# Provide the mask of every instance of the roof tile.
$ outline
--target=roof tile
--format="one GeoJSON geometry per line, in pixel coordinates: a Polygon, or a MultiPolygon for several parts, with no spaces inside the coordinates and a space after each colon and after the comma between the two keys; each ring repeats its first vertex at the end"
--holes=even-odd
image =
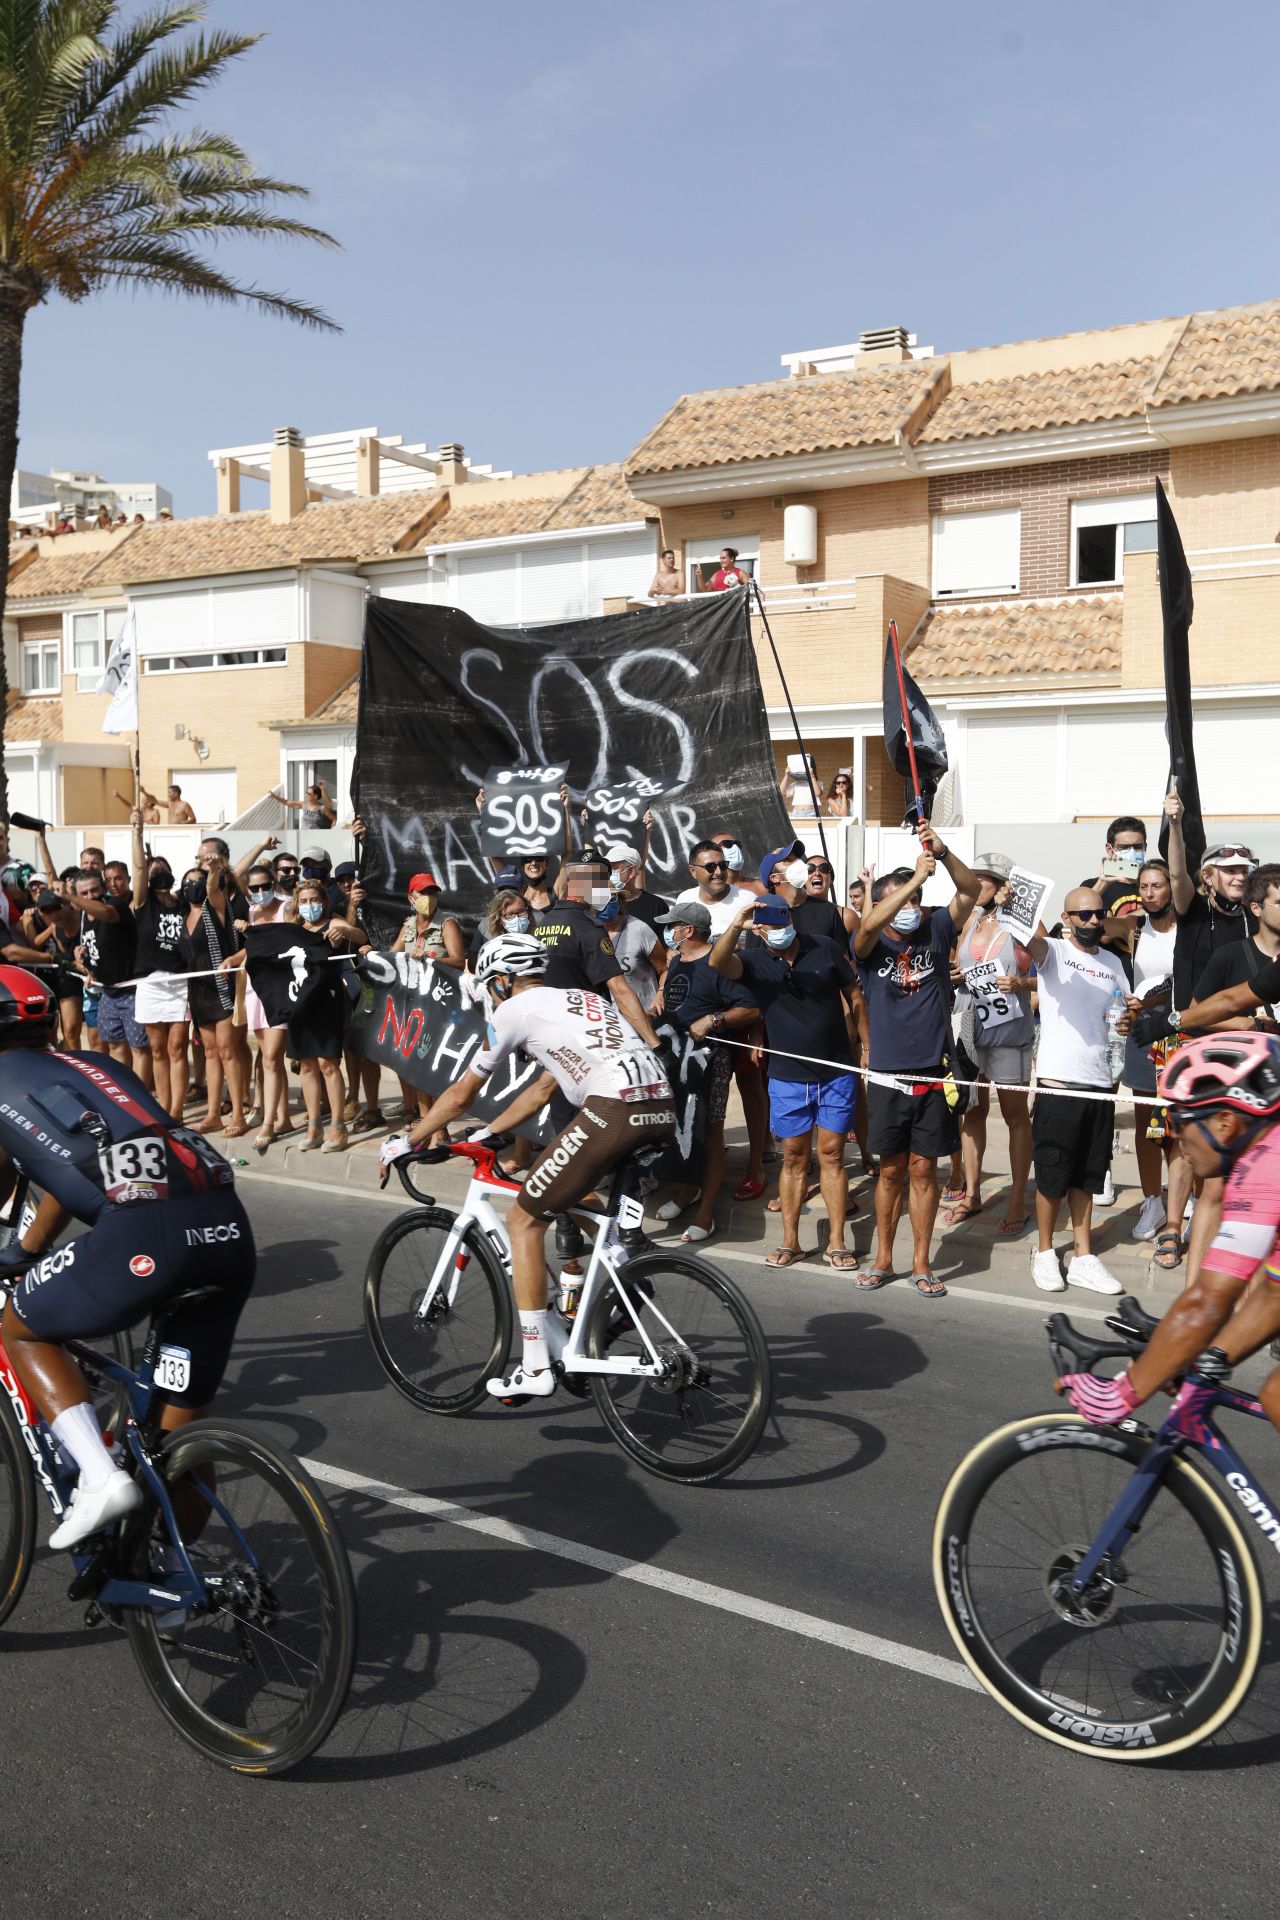
{"type": "Polygon", "coordinates": [[[496,482],[492,497],[481,484],[451,494],[446,513],[430,527],[422,544],[431,547],[556,530],[616,524],[655,516],[655,510],[639,500],[627,485],[620,465],[612,464],[570,471],[553,491],[534,497],[502,497],[496,482]]]}
{"type": "Polygon", "coordinates": [[[1035,602],[1014,601],[934,607],[926,616],[907,655],[913,676],[923,682],[1059,677],[1065,675],[1114,676],[1120,671],[1122,595],[1035,602]]]}
{"type": "Polygon", "coordinates": [[[44,697],[26,698],[10,689],[3,730],[6,742],[23,741],[60,741],[63,737],[63,705],[60,697],[44,697]]]}
{"type": "Polygon", "coordinates": [[[1191,315],[1154,389],[1152,404],[1201,401],[1274,390],[1280,387],[1280,301],[1191,315]]]}
{"type": "Polygon", "coordinates": [[[98,545],[87,552],[75,550],[74,536],[61,536],[49,551],[39,550],[12,574],[8,597],[10,602],[67,596],[82,592],[95,574],[101,583],[110,584],[119,579],[124,555],[134,530],[120,537],[120,546],[104,553],[98,545]]]}
{"type": "Polygon", "coordinates": [[[921,445],[983,437],[1008,432],[1042,430],[1142,415],[1147,384],[1158,362],[1152,357],[1055,372],[1019,375],[996,380],[954,384],[914,439],[921,445]]]}
{"type": "Polygon", "coordinates": [[[113,566],[113,575],[128,584],[295,566],[306,561],[354,560],[389,554],[403,546],[444,502],[445,496],[436,488],[312,505],[290,521],[277,523],[264,511],[153,522],[135,530],[123,567],[113,566]]]}

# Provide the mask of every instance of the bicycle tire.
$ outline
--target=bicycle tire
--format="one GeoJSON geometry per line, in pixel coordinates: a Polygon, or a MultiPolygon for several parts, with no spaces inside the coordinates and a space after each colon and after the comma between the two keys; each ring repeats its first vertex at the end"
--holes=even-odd
{"type": "MultiPolygon", "coordinates": [[[[192,1614],[165,1626],[151,1609],[124,1609],[124,1621],[134,1657],[153,1697],[175,1730],[204,1757],[238,1772],[275,1775],[296,1767],[323,1743],[343,1707],[354,1667],[357,1631],[356,1594],[345,1547],[321,1492],[295,1459],[256,1433],[232,1424],[212,1420],[193,1423],[166,1437],[155,1460],[170,1490],[203,1486],[196,1470],[213,1467],[218,1500],[228,1506],[239,1499],[239,1487],[257,1482],[263,1501],[273,1496],[281,1518],[237,1516],[238,1537],[215,1510],[188,1546],[198,1570],[234,1581],[243,1589],[240,1598],[221,1610],[192,1614]],[[279,1604],[308,1578],[304,1554],[314,1566],[308,1621],[302,1626],[279,1604]],[[253,1678],[260,1674],[264,1699],[279,1696],[284,1704],[272,1725],[254,1715],[253,1678]],[[242,1553],[247,1538],[263,1576],[258,1582],[242,1553]]],[[[157,1540],[155,1507],[130,1531],[145,1564],[157,1540]]],[[[147,1564],[135,1566],[135,1573],[159,1578],[147,1564]]]]}
{"type": "Polygon", "coordinates": [[[764,1431],[772,1398],[769,1352],[758,1319],[743,1293],[715,1267],[694,1255],[657,1249],[627,1261],[618,1280],[602,1287],[593,1306],[585,1341],[587,1356],[597,1360],[622,1347],[638,1358],[649,1356],[617,1294],[620,1287],[629,1293],[654,1345],[672,1361],[670,1375],[662,1381],[595,1374],[588,1375],[598,1410],[614,1438],[639,1465],[658,1477],[687,1484],[707,1484],[723,1478],[751,1454],[764,1431]],[[712,1301],[720,1306],[719,1327],[705,1328],[712,1301]],[[678,1343],[656,1315],[665,1309],[679,1338],[678,1343]],[[729,1354],[730,1328],[736,1329],[741,1354],[729,1354]],[[695,1367],[706,1370],[707,1378],[689,1377],[689,1355],[695,1367]],[[685,1307],[663,1304],[673,1293],[681,1296],[685,1307]]]}
{"type": "Polygon", "coordinates": [[[371,1249],[364,1285],[364,1314],[367,1331],[381,1366],[398,1392],[418,1408],[449,1417],[468,1412],[486,1399],[486,1380],[504,1373],[513,1332],[512,1292],[508,1276],[485,1236],[473,1223],[462,1242],[471,1260],[453,1299],[428,1326],[412,1311],[435,1270],[443,1238],[452,1230],[457,1216],[446,1208],[422,1208],[395,1217],[371,1249]],[[439,1362],[442,1376],[433,1387],[420,1377],[426,1364],[439,1362]],[[439,1237],[434,1254],[428,1242],[420,1255],[413,1238],[430,1234],[439,1237]],[[388,1270],[397,1253],[405,1255],[393,1274],[388,1270]],[[465,1308],[458,1303],[465,1287],[465,1308]],[[418,1359],[417,1377],[410,1367],[418,1359]]]}
{"type": "Polygon", "coordinates": [[[1252,1542],[1209,1474],[1184,1454],[1173,1455],[1139,1530],[1068,1617],[1053,1589],[1102,1524],[1120,1490],[1154,1443],[1152,1434],[1090,1426],[1074,1413],[1050,1413],[1015,1421],[982,1440],[956,1468],[939,1504],[932,1545],[935,1588],[948,1629],[968,1669],[1007,1712],[1038,1736],[1092,1757],[1135,1762],[1164,1759],[1205,1740],[1240,1708],[1257,1673],[1265,1626],[1265,1602],[1252,1542]],[[1014,1553],[1007,1510],[1021,1496],[1036,1516],[1028,1562],[974,1560],[974,1525],[985,1508],[993,1546],[981,1531],[978,1552],[1014,1553]],[[1021,1667],[996,1644],[1000,1603],[1019,1616],[1021,1667]],[[1029,1667],[1060,1682],[1073,1647],[1086,1665],[1056,1694],[1030,1677],[1029,1667]],[[1143,1634],[1155,1627],[1162,1633],[1160,1658],[1144,1657],[1143,1634]],[[1150,1589],[1166,1562],[1173,1593],[1167,1601],[1150,1589]],[[1113,1650],[1120,1665],[1135,1668],[1127,1684],[1105,1665],[1113,1650]],[[1102,1710],[1089,1700],[1108,1682],[1114,1704],[1102,1710]],[[1078,1499],[1082,1524],[1073,1527],[1060,1517],[1078,1499]],[[1028,1469],[1017,1486],[1004,1478],[1021,1466],[1028,1469]],[[1028,1594],[1044,1594],[1027,1618],[1028,1594]],[[1181,1528],[1172,1553],[1167,1530],[1181,1528]]]}
{"type": "Polygon", "coordinates": [[[30,1459],[17,1418],[6,1393],[0,1390],[0,1626],[8,1619],[22,1596],[34,1557],[37,1522],[36,1487],[30,1459]]]}

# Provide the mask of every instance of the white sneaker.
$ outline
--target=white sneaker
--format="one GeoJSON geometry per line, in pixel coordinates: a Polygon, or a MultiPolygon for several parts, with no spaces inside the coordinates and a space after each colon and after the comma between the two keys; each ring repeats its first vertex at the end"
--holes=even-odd
{"type": "Polygon", "coordinates": [[[1135,1241],[1145,1241],[1153,1239],[1165,1220],[1165,1208],[1160,1196],[1149,1196],[1144,1200],[1131,1235],[1135,1241]]]}
{"type": "Polygon", "coordinates": [[[70,1504],[64,1519],[50,1536],[49,1545],[56,1549],[72,1548],[126,1513],[140,1506],[144,1500],[142,1490],[126,1472],[118,1468],[108,1479],[87,1493],[78,1484],[72,1493],[70,1504]]]}
{"type": "Polygon", "coordinates": [[[1093,1196],[1095,1206],[1109,1207],[1115,1204],[1115,1192],[1111,1172],[1108,1168],[1101,1190],[1093,1196]]]}
{"type": "Polygon", "coordinates": [[[1111,1274],[1099,1257],[1091,1254],[1086,1256],[1075,1255],[1068,1263],[1066,1273],[1066,1282],[1103,1294],[1121,1294],[1124,1290],[1122,1283],[1111,1274]]]}
{"type": "Polygon", "coordinates": [[[505,1376],[490,1378],[487,1382],[487,1391],[496,1398],[503,1399],[524,1396],[548,1397],[555,1392],[558,1383],[552,1367],[528,1373],[521,1365],[517,1365],[505,1376]]]}
{"type": "Polygon", "coordinates": [[[1031,1258],[1031,1270],[1033,1281],[1037,1288],[1044,1291],[1064,1291],[1066,1283],[1062,1276],[1057,1253],[1052,1250],[1033,1251],[1031,1258]]]}

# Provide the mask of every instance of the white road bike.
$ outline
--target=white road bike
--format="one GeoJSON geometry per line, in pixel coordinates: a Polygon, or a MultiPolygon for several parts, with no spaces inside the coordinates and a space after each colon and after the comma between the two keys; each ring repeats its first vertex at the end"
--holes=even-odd
{"type": "MultiPolygon", "coordinates": [[[[757,1317],[742,1293],[711,1264],[683,1250],[649,1247],[629,1255],[617,1237],[635,1240],[643,1220],[634,1155],[614,1171],[610,1200],[602,1210],[580,1204],[557,1218],[586,1224],[593,1235],[576,1311],[569,1318],[554,1307],[549,1316],[548,1342],[562,1387],[583,1399],[589,1392],[614,1439],[646,1470],[666,1480],[700,1484],[723,1478],[751,1454],[764,1429],[770,1406],[770,1356],[757,1317]]],[[[490,1400],[485,1382],[506,1372],[514,1322],[509,1241],[490,1196],[521,1191],[496,1166],[498,1140],[423,1149],[394,1163],[405,1190],[417,1204],[391,1221],[372,1248],[363,1289],[366,1326],[379,1361],[396,1389],[417,1407],[437,1414],[461,1415],[490,1400]],[[448,1211],[414,1183],[421,1168],[452,1156],[472,1162],[472,1178],[460,1210],[448,1211]]]]}

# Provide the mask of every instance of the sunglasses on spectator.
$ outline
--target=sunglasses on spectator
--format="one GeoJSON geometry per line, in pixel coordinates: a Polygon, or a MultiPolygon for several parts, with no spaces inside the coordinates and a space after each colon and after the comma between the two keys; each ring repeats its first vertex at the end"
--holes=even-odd
{"type": "Polygon", "coordinates": [[[724,872],[728,870],[727,862],[721,861],[705,861],[700,863],[700,869],[709,873],[716,872],[724,872]]]}
{"type": "Polygon", "coordinates": [[[1068,910],[1068,916],[1074,920],[1090,922],[1100,920],[1105,917],[1105,909],[1088,909],[1084,910],[1068,910]]]}
{"type": "Polygon", "coordinates": [[[1223,847],[1216,852],[1218,861],[1229,858],[1242,858],[1253,862],[1255,857],[1249,848],[1241,846],[1223,847]]]}
{"type": "Polygon", "coordinates": [[[807,870],[810,874],[817,873],[829,878],[833,877],[833,869],[830,865],[820,862],[809,862],[807,870]]]}

